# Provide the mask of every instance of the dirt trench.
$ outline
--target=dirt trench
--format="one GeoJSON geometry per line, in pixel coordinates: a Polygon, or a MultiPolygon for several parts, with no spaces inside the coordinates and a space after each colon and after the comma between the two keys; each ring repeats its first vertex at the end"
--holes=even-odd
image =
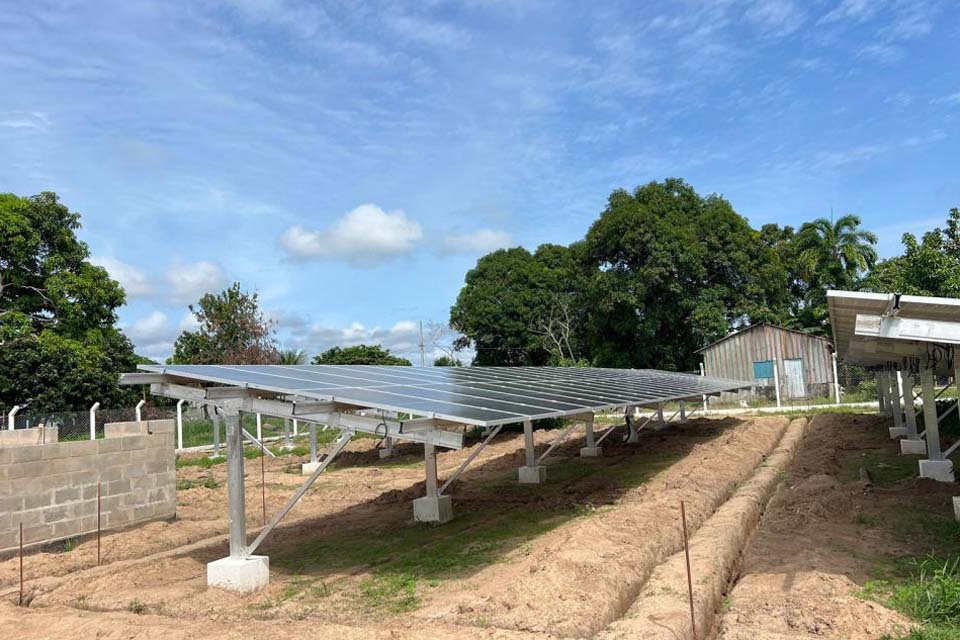
{"type": "Polygon", "coordinates": [[[652,570],[682,547],[682,538],[678,524],[680,499],[686,502],[688,524],[694,532],[736,489],[777,445],[789,422],[783,417],[760,417],[718,438],[695,446],[684,458],[649,481],[620,497],[615,507],[567,525],[539,538],[525,555],[517,555],[481,571],[460,587],[436,595],[416,616],[428,620],[446,620],[469,626],[479,620],[486,626],[514,630],[543,632],[563,637],[590,637],[624,614],[633,603],[652,570]]]}

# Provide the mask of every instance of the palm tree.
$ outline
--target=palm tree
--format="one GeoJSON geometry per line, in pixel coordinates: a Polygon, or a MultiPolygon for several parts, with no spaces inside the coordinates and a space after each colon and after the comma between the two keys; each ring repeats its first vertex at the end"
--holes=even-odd
{"type": "Polygon", "coordinates": [[[281,350],[279,353],[279,364],[284,365],[300,365],[305,364],[307,359],[306,354],[303,350],[298,349],[294,350],[281,350]]]}
{"type": "Polygon", "coordinates": [[[801,270],[812,287],[820,289],[827,287],[849,288],[856,283],[860,275],[873,267],[878,257],[874,246],[877,242],[877,236],[873,233],[860,228],[861,220],[857,215],[848,214],[836,220],[821,218],[802,224],[797,236],[797,245],[801,270]]]}

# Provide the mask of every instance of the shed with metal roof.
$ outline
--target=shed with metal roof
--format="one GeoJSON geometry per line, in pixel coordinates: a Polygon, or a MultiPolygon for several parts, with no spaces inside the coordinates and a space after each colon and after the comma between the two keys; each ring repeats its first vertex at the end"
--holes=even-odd
{"type": "Polygon", "coordinates": [[[757,393],[775,395],[775,385],[779,383],[782,399],[808,398],[833,395],[835,386],[832,345],[829,340],[820,336],[767,323],[756,323],[730,334],[698,351],[703,357],[704,373],[708,376],[750,381],[755,384],[755,391],[745,391],[740,393],[757,393]]]}

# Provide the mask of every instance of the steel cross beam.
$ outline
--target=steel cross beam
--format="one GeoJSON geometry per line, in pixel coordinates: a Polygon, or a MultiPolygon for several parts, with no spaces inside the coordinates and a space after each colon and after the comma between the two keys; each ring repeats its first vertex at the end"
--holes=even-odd
{"type": "Polygon", "coordinates": [[[341,436],[336,442],[333,449],[328,453],[324,460],[274,517],[268,525],[262,529],[251,545],[245,549],[244,556],[251,556],[269,534],[299,501],[319,476],[342,451],[354,436],[352,431],[343,431],[341,436]]]}
{"type": "Polygon", "coordinates": [[[492,430],[481,443],[464,461],[460,466],[444,483],[438,491],[438,495],[443,495],[444,491],[456,480],[469,465],[500,431],[504,425],[499,425],[492,430]]]}

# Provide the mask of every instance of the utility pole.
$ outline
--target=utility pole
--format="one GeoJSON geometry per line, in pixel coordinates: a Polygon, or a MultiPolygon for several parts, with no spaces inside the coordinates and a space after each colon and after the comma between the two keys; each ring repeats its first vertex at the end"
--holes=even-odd
{"type": "Polygon", "coordinates": [[[423,324],[422,319],[419,323],[419,338],[420,360],[420,366],[425,368],[425,346],[423,334],[423,324]]]}

